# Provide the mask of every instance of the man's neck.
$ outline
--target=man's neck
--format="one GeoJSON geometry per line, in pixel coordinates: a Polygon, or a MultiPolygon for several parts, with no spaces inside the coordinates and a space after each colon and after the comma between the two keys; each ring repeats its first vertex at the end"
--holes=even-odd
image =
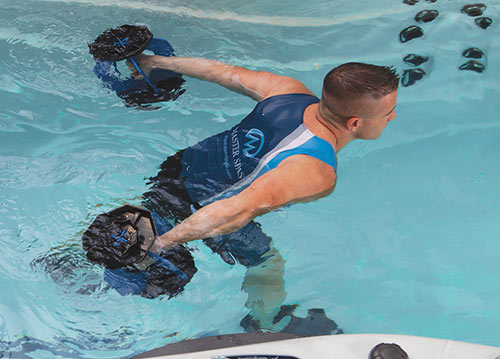
{"type": "Polygon", "coordinates": [[[330,121],[321,116],[318,104],[313,104],[307,108],[304,114],[304,122],[307,128],[315,135],[327,141],[332,145],[336,152],[340,151],[345,146],[354,139],[349,132],[349,131],[335,121],[330,121]]]}

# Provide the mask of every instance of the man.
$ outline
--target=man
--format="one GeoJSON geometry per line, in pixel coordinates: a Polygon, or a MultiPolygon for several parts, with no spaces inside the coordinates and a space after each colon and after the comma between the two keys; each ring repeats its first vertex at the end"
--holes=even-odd
{"type": "Polygon", "coordinates": [[[145,196],[145,206],[164,217],[174,217],[179,223],[174,228],[157,238],[153,250],[157,252],[174,245],[202,239],[229,264],[240,262],[249,268],[243,286],[250,296],[247,305],[261,322],[269,322],[285,296],[283,286],[283,260],[270,245],[270,240],[252,219],[278,208],[294,203],[313,201],[334,192],[337,176],[336,153],[354,139],[378,139],[388,123],[396,117],[395,112],[399,79],[392,68],[358,63],[348,63],[331,70],[325,77],[320,101],[303,83],[295,79],[266,72],[259,72],[204,59],[139,55],[137,59],[146,74],[155,69],[166,69],[184,75],[216,83],[258,101],[254,110],[241,122],[229,130],[209,138],[172,156],[164,162],[158,175],[152,179],[152,188],[145,196]]]}

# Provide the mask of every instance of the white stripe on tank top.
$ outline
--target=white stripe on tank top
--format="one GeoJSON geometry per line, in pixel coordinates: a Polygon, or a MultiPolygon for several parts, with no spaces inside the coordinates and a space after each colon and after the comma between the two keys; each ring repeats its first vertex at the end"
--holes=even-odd
{"type": "Polygon", "coordinates": [[[268,163],[275,157],[282,152],[299,147],[309,140],[314,137],[314,134],[307,129],[303,123],[294,130],[294,131],[284,138],[272,149],[265,155],[264,155],[255,169],[248,175],[225,190],[213,196],[198,202],[200,205],[204,206],[217,200],[228,198],[240,192],[247,187],[257,178],[269,170],[267,167],[268,163]]]}

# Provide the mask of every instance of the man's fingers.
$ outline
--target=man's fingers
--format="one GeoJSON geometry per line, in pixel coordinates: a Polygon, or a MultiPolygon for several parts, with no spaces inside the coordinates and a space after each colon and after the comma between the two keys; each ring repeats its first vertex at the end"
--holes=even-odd
{"type": "Polygon", "coordinates": [[[153,68],[150,66],[149,66],[151,55],[140,54],[134,57],[136,61],[144,73],[146,73],[147,76],[149,73],[153,68]]]}
{"type": "Polygon", "coordinates": [[[133,65],[131,61],[127,60],[126,59],[126,63],[128,67],[131,72],[131,77],[135,79],[142,79],[143,77],[137,70],[134,65],[133,65]]]}
{"type": "Polygon", "coordinates": [[[134,265],[138,270],[142,271],[146,269],[152,264],[156,261],[152,258],[148,256],[146,256],[145,259],[140,262],[134,264],[134,265]]]}
{"type": "Polygon", "coordinates": [[[162,244],[160,242],[159,238],[156,238],[156,239],[151,248],[150,247],[150,251],[157,254],[161,252],[163,248],[162,244]]]}

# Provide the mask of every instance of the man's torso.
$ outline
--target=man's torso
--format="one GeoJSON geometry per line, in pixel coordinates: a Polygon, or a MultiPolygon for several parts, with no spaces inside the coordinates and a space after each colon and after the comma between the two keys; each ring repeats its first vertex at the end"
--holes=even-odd
{"type": "Polygon", "coordinates": [[[181,177],[192,200],[203,206],[219,199],[227,198],[240,192],[253,182],[256,178],[273,169],[282,161],[289,156],[300,154],[305,154],[319,159],[336,169],[336,163],[335,152],[329,143],[310,132],[303,123],[304,110],[310,105],[319,102],[317,97],[307,94],[288,94],[269,97],[256,105],[253,111],[238,124],[231,129],[210,137],[183,151],[181,177]]]}

